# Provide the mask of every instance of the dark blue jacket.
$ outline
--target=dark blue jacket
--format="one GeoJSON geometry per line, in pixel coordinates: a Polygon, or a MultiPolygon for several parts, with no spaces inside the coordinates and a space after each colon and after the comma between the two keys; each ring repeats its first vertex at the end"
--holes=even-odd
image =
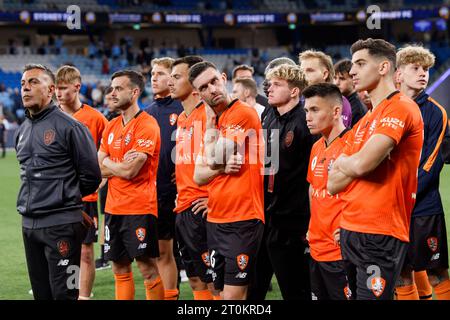
{"type": "Polygon", "coordinates": [[[160,128],[161,144],[157,177],[157,191],[158,199],[161,199],[175,196],[177,192],[175,184],[171,182],[172,175],[175,171],[175,164],[171,157],[172,152],[175,148],[176,143],[175,138],[175,134],[177,127],[177,117],[183,110],[181,103],[177,100],[172,99],[170,96],[164,98],[156,99],[144,110],[157,120],[160,128]]]}
{"type": "Polygon", "coordinates": [[[418,173],[418,186],[416,202],[412,215],[415,216],[425,216],[430,215],[443,214],[443,207],[439,190],[440,173],[444,164],[441,147],[444,136],[449,134],[448,129],[447,115],[445,109],[441,106],[424,92],[423,92],[416,97],[415,102],[419,105],[424,123],[424,140],[420,162],[418,173]]]}

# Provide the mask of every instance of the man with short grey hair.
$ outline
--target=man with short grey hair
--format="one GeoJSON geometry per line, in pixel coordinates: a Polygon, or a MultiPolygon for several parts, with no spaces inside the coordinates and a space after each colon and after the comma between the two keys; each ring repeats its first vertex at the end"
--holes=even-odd
{"type": "Polygon", "coordinates": [[[83,204],[81,198],[96,191],[101,181],[101,175],[94,142],[87,128],[70,116],[61,111],[52,101],[55,90],[55,77],[48,67],[36,64],[26,65],[21,80],[21,92],[26,118],[18,130],[15,141],[15,146],[20,167],[21,186],[18,194],[17,209],[22,216],[22,228],[27,265],[33,293],[35,300],[48,300],[59,299],[77,300],[79,271],[82,242],[86,234],[86,225],[93,222],[82,212],[83,204]]]}

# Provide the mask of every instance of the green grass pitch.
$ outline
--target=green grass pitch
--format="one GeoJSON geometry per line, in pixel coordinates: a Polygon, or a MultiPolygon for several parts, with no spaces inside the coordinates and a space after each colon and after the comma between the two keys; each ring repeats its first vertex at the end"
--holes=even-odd
{"type": "MultiPolygon", "coordinates": [[[[19,171],[14,152],[8,152],[6,159],[0,159],[0,300],[13,300],[17,299],[26,300],[33,299],[28,293],[30,286],[26,265],[23,245],[21,233],[21,218],[16,209],[16,199],[19,186],[19,171]]],[[[107,300],[114,299],[114,284],[113,275],[111,269],[97,271],[93,290],[95,299],[107,300]]],[[[449,218],[450,204],[450,166],[445,166],[441,174],[441,194],[443,201],[448,226],[450,222],[449,218]]],[[[136,299],[145,299],[145,293],[142,278],[135,266],[133,271],[136,285],[136,299]]],[[[180,300],[189,300],[193,299],[190,287],[187,283],[182,283],[180,289],[180,300]]],[[[274,276],[272,283],[273,285],[273,291],[269,292],[267,296],[267,300],[278,300],[282,298],[274,276]]],[[[449,229],[447,229],[448,239],[450,239],[449,229]]],[[[96,246],[98,257],[99,246],[96,246]]]]}
{"type": "MultiPolygon", "coordinates": [[[[8,152],[6,159],[0,159],[0,300],[31,300],[33,295],[27,294],[31,287],[28,277],[21,231],[21,218],[16,209],[16,201],[19,185],[19,170],[17,161],[13,152],[8,152]]],[[[113,274],[110,268],[103,270],[97,271],[93,291],[94,295],[94,299],[106,300],[110,300],[114,299],[114,281],[113,274]]],[[[135,265],[133,271],[136,289],[136,299],[145,299],[145,291],[142,278],[135,265]]],[[[181,283],[180,290],[180,300],[192,300],[193,296],[190,287],[187,283],[181,283]]],[[[268,293],[267,298],[271,300],[281,299],[281,295],[274,276],[273,285],[273,291],[268,293]]],[[[96,257],[99,257],[99,245],[96,243],[96,257]]]]}

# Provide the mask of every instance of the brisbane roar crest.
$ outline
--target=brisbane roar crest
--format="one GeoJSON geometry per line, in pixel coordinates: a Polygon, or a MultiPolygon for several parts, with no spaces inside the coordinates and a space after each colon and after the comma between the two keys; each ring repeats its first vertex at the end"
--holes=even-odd
{"type": "Polygon", "coordinates": [[[146,229],[144,228],[137,228],[136,231],[136,235],[139,241],[144,241],[146,234],[146,229]]]}
{"type": "Polygon", "coordinates": [[[432,252],[436,252],[438,248],[438,239],[435,237],[431,237],[427,239],[427,243],[429,247],[432,252]]]}
{"type": "Polygon", "coordinates": [[[62,240],[57,242],[57,248],[61,256],[65,258],[66,257],[69,255],[70,247],[68,242],[64,240],[62,240]]]}
{"type": "Polygon", "coordinates": [[[45,145],[49,145],[55,140],[55,136],[56,134],[54,130],[50,129],[44,132],[44,141],[45,145]]]}
{"type": "Polygon", "coordinates": [[[131,139],[131,134],[132,133],[128,132],[124,139],[125,145],[128,145],[130,143],[131,139]]]}
{"type": "Polygon", "coordinates": [[[207,251],[205,252],[201,255],[202,259],[202,260],[207,267],[211,267],[209,252],[207,251]]]}
{"type": "Polygon", "coordinates": [[[291,145],[294,139],[294,132],[292,131],[288,131],[285,137],[284,142],[286,147],[289,148],[291,145]]]}
{"type": "Polygon", "coordinates": [[[373,293],[377,298],[381,296],[383,293],[386,286],[386,280],[381,277],[375,277],[371,279],[371,289],[373,293]]]}
{"type": "Polygon", "coordinates": [[[247,266],[249,261],[249,259],[248,255],[242,254],[241,254],[236,257],[237,261],[237,264],[239,268],[243,271],[247,266]]]}
{"type": "Polygon", "coordinates": [[[177,121],[178,115],[174,113],[172,113],[169,118],[170,125],[173,126],[175,125],[177,121]]]}
{"type": "Polygon", "coordinates": [[[347,300],[350,300],[352,297],[352,292],[349,286],[347,285],[348,286],[344,287],[344,294],[347,300]]]}

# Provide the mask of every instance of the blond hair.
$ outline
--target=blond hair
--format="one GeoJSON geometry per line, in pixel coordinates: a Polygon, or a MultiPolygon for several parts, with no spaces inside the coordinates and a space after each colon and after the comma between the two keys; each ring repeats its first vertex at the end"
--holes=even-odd
{"type": "Polygon", "coordinates": [[[332,82],[333,79],[335,74],[334,69],[333,62],[331,56],[328,55],[321,51],[311,50],[307,50],[302,52],[299,54],[299,63],[301,63],[301,61],[306,59],[317,58],[322,65],[328,70],[328,77],[324,80],[327,82],[332,82]]]}
{"type": "Polygon", "coordinates": [[[397,55],[397,68],[409,64],[418,64],[429,69],[434,66],[435,60],[435,55],[425,48],[419,45],[408,45],[398,50],[397,55]]]}
{"type": "Polygon", "coordinates": [[[68,65],[64,65],[57,70],[56,75],[56,83],[57,85],[62,83],[69,84],[81,83],[81,76],[80,72],[76,67],[68,65]]]}
{"type": "Polygon", "coordinates": [[[167,69],[172,69],[172,66],[175,60],[173,58],[167,57],[164,57],[160,58],[156,58],[152,59],[151,64],[152,69],[155,65],[160,65],[167,69]]]}
{"type": "Polygon", "coordinates": [[[292,65],[282,64],[268,71],[268,72],[265,78],[269,80],[273,78],[277,78],[286,80],[291,87],[296,87],[302,90],[307,86],[307,82],[305,78],[304,74],[298,65],[292,65]]]}

